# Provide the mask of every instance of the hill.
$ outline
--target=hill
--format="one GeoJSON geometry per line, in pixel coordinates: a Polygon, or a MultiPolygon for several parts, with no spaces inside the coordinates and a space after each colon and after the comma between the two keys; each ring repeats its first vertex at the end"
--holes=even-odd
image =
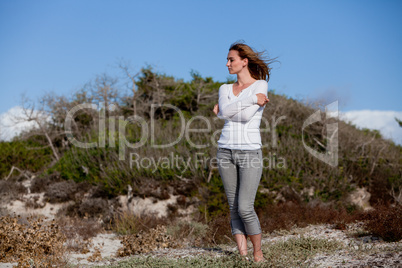
{"type": "MultiPolygon", "coordinates": [[[[223,123],[211,111],[216,101],[220,83],[192,72],[193,79],[187,82],[156,73],[150,68],[144,68],[130,86],[130,94],[121,94],[124,90],[118,86],[118,81],[106,75],[99,76],[70,98],[63,96],[50,95],[44,97],[38,111],[50,115],[51,121],[39,116],[30,116],[42,127],[24,134],[10,142],[0,142],[1,152],[0,177],[6,178],[13,166],[39,177],[56,177],[62,180],[71,180],[98,185],[107,196],[112,197],[126,192],[128,184],[132,187],[135,195],[147,196],[151,194],[146,185],[153,184],[158,187],[174,186],[179,183],[186,189],[179,194],[199,196],[208,206],[209,213],[223,209],[218,203],[225,203],[215,161],[217,147],[216,143],[223,123]]],[[[309,105],[271,91],[269,93],[270,102],[264,112],[261,125],[264,160],[265,164],[258,201],[271,203],[275,200],[291,200],[297,202],[307,202],[316,199],[346,204],[348,194],[356,188],[366,188],[371,195],[370,203],[395,202],[401,185],[401,147],[383,138],[377,131],[361,130],[323,112],[324,104],[309,105]],[[331,125],[336,127],[338,148],[329,159],[330,140],[327,133],[331,125]],[[314,114],[317,122],[304,126],[307,119],[314,114]],[[328,164],[337,152],[337,163],[328,164]]],[[[25,112],[31,112],[29,102],[25,112]]],[[[10,176],[18,177],[18,171],[10,176]]]]}
{"type": "MultiPolygon", "coordinates": [[[[178,226],[175,234],[178,240],[187,233],[191,243],[198,245],[222,243],[230,236],[228,229],[228,206],[216,164],[217,141],[224,122],[211,113],[217,100],[220,83],[192,71],[192,81],[185,81],[158,73],[147,67],[135,76],[126,71],[127,80],[123,81],[104,75],[99,76],[70,97],[51,94],[44,96],[38,104],[26,101],[24,108],[26,116],[18,119],[34,121],[38,127],[21,134],[12,141],[0,143],[0,189],[1,203],[0,216],[10,214],[11,208],[20,202],[25,209],[48,209],[51,203],[52,217],[60,220],[59,225],[68,225],[64,217],[101,222],[102,228],[111,229],[120,234],[133,234],[168,223],[178,226]],[[205,238],[196,238],[192,232],[201,228],[205,238]],[[186,219],[187,223],[176,223],[180,219],[186,219]]],[[[336,224],[339,228],[357,219],[368,219],[372,232],[390,241],[398,241],[402,235],[400,228],[400,205],[402,201],[401,151],[402,147],[382,138],[378,131],[362,130],[337,119],[336,104],[308,103],[277,94],[272,90],[268,92],[270,101],[264,111],[261,126],[264,161],[263,173],[255,204],[264,232],[318,223],[336,224]],[[381,205],[385,214],[365,214],[364,210],[381,205]]]]}

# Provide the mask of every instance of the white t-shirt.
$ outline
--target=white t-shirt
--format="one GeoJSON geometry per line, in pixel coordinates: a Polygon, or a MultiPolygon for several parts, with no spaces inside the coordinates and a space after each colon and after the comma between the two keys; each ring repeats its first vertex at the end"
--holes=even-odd
{"type": "Polygon", "coordinates": [[[268,83],[264,80],[258,80],[245,89],[237,96],[234,95],[233,90],[233,84],[223,84],[219,90],[219,110],[218,117],[226,120],[219,140],[218,141],[218,146],[222,148],[244,150],[255,150],[261,148],[260,124],[263,111],[266,106],[260,107],[257,103],[257,98],[256,94],[261,93],[267,96],[268,92],[268,83]]]}

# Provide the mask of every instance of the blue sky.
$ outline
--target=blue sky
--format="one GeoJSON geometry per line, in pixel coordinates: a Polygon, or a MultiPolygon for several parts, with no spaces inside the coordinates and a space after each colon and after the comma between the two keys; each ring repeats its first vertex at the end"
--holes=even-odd
{"type": "Polygon", "coordinates": [[[136,71],[150,63],[156,70],[186,80],[190,79],[190,70],[196,70],[203,76],[209,76],[224,82],[229,75],[225,66],[229,44],[241,39],[258,50],[267,50],[270,56],[279,58],[280,64],[273,65],[270,88],[294,98],[338,100],[342,111],[368,110],[385,111],[402,111],[401,101],[402,93],[402,1],[355,1],[247,1],[171,1],[51,0],[44,1],[0,0],[0,114],[19,104],[22,92],[34,99],[52,91],[67,96],[101,73],[120,74],[116,66],[120,58],[130,62],[136,71]]]}

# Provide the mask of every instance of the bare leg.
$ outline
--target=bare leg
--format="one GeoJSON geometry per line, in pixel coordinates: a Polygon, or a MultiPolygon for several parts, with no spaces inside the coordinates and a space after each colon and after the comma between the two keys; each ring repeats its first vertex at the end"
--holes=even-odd
{"type": "Polygon", "coordinates": [[[262,237],[261,233],[256,235],[251,235],[249,236],[251,241],[253,245],[254,253],[253,251],[254,261],[257,262],[263,261],[265,260],[263,254],[261,247],[261,241],[262,237]]]}
{"type": "Polygon", "coordinates": [[[242,234],[235,234],[234,236],[237,244],[240,255],[245,256],[247,255],[247,236],[242,234]]]}

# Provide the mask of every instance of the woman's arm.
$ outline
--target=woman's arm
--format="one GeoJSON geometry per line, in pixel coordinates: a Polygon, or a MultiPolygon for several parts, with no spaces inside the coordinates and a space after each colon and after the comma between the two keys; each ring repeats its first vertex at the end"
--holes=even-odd
{"type": "MultiPolygon", "coordinates": [[[[259,84],[255,87],[253,91],[253,95],[248,98],[245,99],[248,104],[247,99],[253,97],[253,99],[257,99],[257,101],[252,105],[245,107],[243,107],[243,102],[240,104],[236,101],[237,108],[236,112],[232,116],[224,117],[221,112],[221,109],[219,109],[219,113],[216,115],[220,118],[221,118],[237,122],[247,122],[253,117],[260,107],[264,106],[269,100],[267,102],[268,83],[265,81],[262,82],[258,82],[259,84]]],[[[219,104],[219,108],[221,107],[219,104]]]]}
{"type": "Polygon", "coordinates": [[[256,104],[257,100],[257,96],[255,95],[249,97],[244,99],[241,99],[237,101],[230,103],[229,98],[230,89],[231,87],[226,85],[222,85],[219,90],[219,112],[218,116],[219,118],[228,119],[238,113],[242,110],[255,104],[256,104]]]}
{"type": "Polygon", "coordinates": [[[253,105],[241,111],[228,119],[228,120],[236,122],[246,122],[250,121],[255,114],[261,106],[257,105],[253,105]]]}

